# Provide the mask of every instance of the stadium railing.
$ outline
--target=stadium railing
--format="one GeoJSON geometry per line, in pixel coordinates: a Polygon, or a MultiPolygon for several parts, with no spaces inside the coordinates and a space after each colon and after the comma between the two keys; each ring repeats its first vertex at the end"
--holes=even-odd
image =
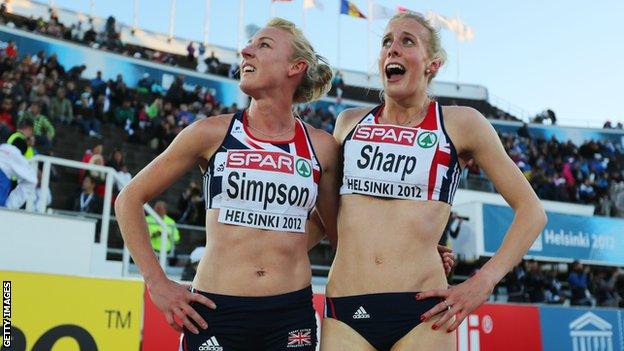
{"type": "MultiPolygon", "coordinates": [[[[100,240],[108,249],[108,241],[111,218],[111,210],[113,190],[113,184],[115,181],[125,186],[123,179],[117,173],[114,168],[54,157],[42,155],[36,155],[29,160],[35,169],[42,163],[42,168],[41,189],[49,188],[50,180],[50,176],[52,165],[92,171],[102,172],[106,174],[105,183],[105,189],[101,217],[100,240]]],[[[162,227],[161,236],[161,247],[167,247],[168,237],[168,226],[148,203],[143,206],[146,213],[154,217],[157,223],[162,227]]],[[[34,199],[30,199],[26,206],[27,209],[42,213],[46,211],[45,205],[47,202],[47,193],[43,191],[39,203],[39,207],[35,209],[34,199]]],[[[127,275],[129,269],[130,255],[124,243],[123,250],[122,267],[122,275],[127,275]]],[[[165,270],[167,265],[167,250],[160,250],[159,257],[160,266],[165,270]]],[[[104,251],[101,259],[106,262],[106,258],[107,251],[104,251]]]]}

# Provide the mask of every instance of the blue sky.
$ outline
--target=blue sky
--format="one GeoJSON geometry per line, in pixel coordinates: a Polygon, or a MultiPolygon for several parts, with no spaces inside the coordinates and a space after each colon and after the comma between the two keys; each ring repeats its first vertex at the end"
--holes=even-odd
{"type": "MultiPolygon", "coordinates": [[[[446,16],[458,16],[475,30],[475,40],[457,43],[452,33],[442,31],[443,45],[448,52],[449,60],[438,76],[438,80],[456,82],[459,68],[459,82],[482,85],[488,89],[492,102],[508,110],[521,109],[533,115],[549,107],[556,112],[563,125],[598,125],[607,120],[624,122],[624,113],[620,101],[624,100],[624,24],[624,0],[605,0],[589,2],[555,0],[491,1],[376,0],[380,4],[393,8],[399,5],[424,13],[430,10],[446,16]]],[[[338,19],[339,0],[316,0],[324,5],[324,10],[310,9],[307,13],[306,33],[318,52],[327,57],[332,65],[337,65],[338,19]]],[[[363,71],[367,71],[367,21],[342,15],[341,24],[342,34],[340,67],[363,71]]],[[[212,0],[210,20],[210,42],[221,46],[236,47],[239,0],[212,0]]],[[[174,36],[202,41],[203,37],[205,0],[177,0],[174,36]]],[[[139,27],[164,32],[168,32],[170,0],[139,0],[139,27]]],[[[95,14],[99,16],[115,15],[118,20],[125,23],[132,23],[132,0],[95,0],[95,14]]],[[[264,25],[270,16],[270,0],[245,0],[245,24],[264,25]]],[[[303,21],[302,0],[294,0],[290,3],[275,3],[275,15],[291,20],[301,25],[303,21]]],[[[373,67],[380,45],[380,38],[387,21],[377,20],[371,26],[373,67]]],[[[54,0],[57,6],[79,10],[88,13],[90,0],[54,0]]],[[[352,0],[366,14],[368,0],[352,0]]]]}

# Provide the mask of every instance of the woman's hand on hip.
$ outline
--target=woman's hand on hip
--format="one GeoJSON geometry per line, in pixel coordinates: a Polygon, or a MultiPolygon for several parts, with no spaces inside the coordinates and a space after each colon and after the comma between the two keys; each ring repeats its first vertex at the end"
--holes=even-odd
{"type": "Polygon", "coordinates": [[[193,302],[201,303],[211,309],[216,309],[216,304],[205,296],[190,291],[190,284],[182,284],[166,279],[149,287],[150,296],[155,305],[162,311],[169,325],[177,331],[182,332],[184,327],[188,330],[196,334],[200,333],[195,324],[204,329],[208,327],[206,321],[189,305],[193,302]],[[191,323],[191,318],[195,323],[191,323]]]}
{"type": "Polygon", "coordinates": [[[416,295],[416,299],[420,300],[433,297],[437,297],[442,300],[428,311],[422,315],[421,320],[426,321],[438,314],[442,314],[439,320],[435,322],[432,326],[434,330],[444,325],[455,316],[455,320],[447,328],[447,332],[451,332],[455,330],[468,315],[482,304],[487,301],[494,288],[494,284],[489,280],[484,278],[482,275],[476,274],[467,280],[455,286],[451,286],[447,289],[437,289],[421,292],[416,295]]]}

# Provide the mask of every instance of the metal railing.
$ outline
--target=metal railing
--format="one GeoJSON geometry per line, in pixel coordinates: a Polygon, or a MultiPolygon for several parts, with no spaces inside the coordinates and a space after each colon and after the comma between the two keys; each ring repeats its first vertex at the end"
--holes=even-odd
{"type": "MultiPolygon", "coordinates": [[[[36,168],[42,163],[42,176],[40,185],[43,190],[49,188],[50,182],[50,174],[52,165],[98,172],[105,173],[105,189],[101,217],[102,221],[100,229],[100,240],[104,245],[108,246],[109,227],[111,218],[111,206],[113,190],[113,182],[115,181],[123,187],[127,184],[118,174],[116,170],[110,167],[91,164],[77,161],[42,155],[36,155],[28,161],[36,168]]],[[[168,247],[168,226],[163,220],[152,208],[149,204],[144,204],[144,210],[155,219],[158,224],[162,227],[161,236],[161,248],[168,247]]],[[[36,208],[34,204],[34,199],[29,200],[26,208],[40,213],[44,213],[46,209],[47,200],[47,192],[42,192],[41,197],[36,208]]],[[[124,243],[123,249],[122,270],[122,275],[127,275],[129,267],[130,255],[124,243]]],[[[159,262],[164,271],[167,263],[167,250],[160,250],[159,257],[159,262]]],[[[106,250],[101,260],[106,260],[106,250]]]]}

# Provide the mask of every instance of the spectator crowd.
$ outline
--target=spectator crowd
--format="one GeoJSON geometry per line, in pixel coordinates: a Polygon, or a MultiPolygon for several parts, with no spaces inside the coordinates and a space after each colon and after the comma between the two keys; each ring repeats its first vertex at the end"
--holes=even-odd
{"type": "Polygon", "coordinates": [[[558,304],[568,303],[573,306],[624,307],[624,271],[618,267],[587,266],[577,261],[567,265],[548,263],[542,263],[532,260],[526,260],[514,268],[505,278],[504,285],[506,289],[507,301],[517,303],[535,303],[558,304]],[[559,266],[564,266],[563,270],[559,266]]]}

